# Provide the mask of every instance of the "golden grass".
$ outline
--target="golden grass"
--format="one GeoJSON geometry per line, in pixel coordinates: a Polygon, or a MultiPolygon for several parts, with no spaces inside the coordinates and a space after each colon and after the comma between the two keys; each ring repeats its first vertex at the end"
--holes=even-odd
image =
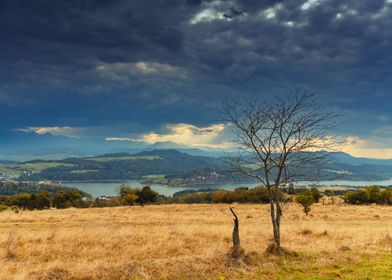
{"type": "Polygon", "coordinates": [[[0,279],[333,279],[337,277],[352,279],[347,276],[355,274],[357,270],[366,273],[379,266],[377,270],[388,275],[392,270],[392,253],[392,207],[379,206],[315,205],[307,218],[299,206],[292,204],[285,205],[282,228],[282,245],[293,254],[281,257],[268,256],[263,253],[271,240],[271,229],[267,205],[245,205],[235,204],[234,208],[239,218],[241,243],[249,258],[237,263],[229,260],[226,255],[231,245],[232,217],[227,204],[213,205],[163,205],[159,206],[76,209],[13,212],[7,211],[0,213],[0,279]]]}

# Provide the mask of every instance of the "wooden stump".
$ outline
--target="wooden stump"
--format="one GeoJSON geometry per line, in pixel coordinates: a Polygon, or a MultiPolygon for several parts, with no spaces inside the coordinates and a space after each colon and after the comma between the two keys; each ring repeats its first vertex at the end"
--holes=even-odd
{"type": "Polygon", "coordinates": [[[239,230],[239,223],[238,218],[234,211],[230,206],[230,210],[234,216],[234,226],[232,236],[233,245],[231,249],[229,254],[231,258],[237,259],[242,256],[243,256],[244,252],[240,245],[239,230]]]}

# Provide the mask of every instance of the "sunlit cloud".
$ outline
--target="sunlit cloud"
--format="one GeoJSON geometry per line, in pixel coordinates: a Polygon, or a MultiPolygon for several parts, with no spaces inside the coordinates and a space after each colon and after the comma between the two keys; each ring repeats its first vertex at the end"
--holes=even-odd
{"type": "Polygon", "coordinates": [[[387,147],[379,140],[375,138],[370,139],[366,139],[366,140],[356,136],[348,136],[343,143],[340,150],[349,154],[356,157],[377,158],[382,158],[386,159],[388,158],[392,158],[392,147],[387,147]]]}
{"type": "Polygon", "coordinates": [[[192,147],[197,147],[220,148],[225,149],[231,147],[231,143],[225,138],[225,130],[226,126],[223,124],[214,124],[209,126],[201,127],[196,126],[191,124],[182,123],[178,124],[170,124],[166,126],[167,133],[159,134],[155,132],[151,132],[142,136],[140,139],[147,143],[152,144],[159,142],[171,142],[192,147]]]}

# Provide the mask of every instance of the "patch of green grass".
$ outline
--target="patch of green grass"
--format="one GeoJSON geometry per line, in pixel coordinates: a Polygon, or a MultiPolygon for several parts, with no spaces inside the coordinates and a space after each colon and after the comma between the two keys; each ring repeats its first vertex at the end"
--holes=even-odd
{"type": "Polygon", "coordinates": [[[292,279],[299,280],[306,280],[310,279],[315,280],[344,279],[352,280],[357,279],[391,279],[392,271],[392,253],[388,252],[380,252],[374,255],[357,254],[353,252],[339,252],[335,255],[314,255],[310,256],[300,255],[297,257],[279,257],[272,262],[275,269],[268,270],[263,267],[259,269],[258,274],[262,279],[266,278],[280,280],[292,279]]]}
{"type": "Polygon", "coordinates": [[[166,175],[164,174],[153,174],[151,175],[147,175],[143,176],[141,182],[147,184],[166,184],[168,183],[168,179],[165,178],[166,175]]]}
{"type": "Polygon", "coordinates": [[[2,174],[6,176],[16,176],[20,174],[20,172],[14,169],[7,167],[9,165],[3,164],[1,164],[0,167],[0,174],[2,174]]]}
{"type": "Polygon", "coordinates": [[[116,161],[135,160],[152,160],[161,159],[161,157],[157,156],[123,156],[119,157],[98,157],[88,158],[87,160],[100,162],[111,161],[116,161]]]}
{"type": "Polygon", "coordinates": [[[80,174],[91,173],[95,173],[100,171],[98,170],[73,170],[69,173],[76,174],[80,174]]]}
{"type": "Polygon", "coordinates": [[[73,166],[73,164],[70,164],[58,162],[36,162],[32,163],[28,163],[10,164],[1,164],[0,167],[0,173],[9,176],[16,175],[20,175],[21,171],[34,172],[39,172],[45,169],[61,166],[73,166]]]}

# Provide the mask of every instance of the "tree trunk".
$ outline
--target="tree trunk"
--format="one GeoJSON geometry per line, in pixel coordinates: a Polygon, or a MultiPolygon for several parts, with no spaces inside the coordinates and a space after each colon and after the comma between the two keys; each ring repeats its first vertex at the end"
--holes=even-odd
{"type": "Polygon", "coordinates": [[[230,206],[230,210],[234,216],[234,226],[232,236],[233,245],[230,251],[230,255],[231,257],[236,259],[243,255],[243,251],[244,252],[240,245],[239,230],[239,223],[238,218],[234,211],[230,206]]]}
{"type": "MultiPolygon", "coordinates": [[[[280,227],[278,223],[277,222],[277,217],[278,213],[275,213],[275,209],[273,209],[273,214],[271,216],[273,228],[274,244],[275,242],[276,247],[280,247],[280,227]]],[[[274,206],[273,208],[275,208],[274,206]]]]}
{"type": "Polygon", "coordinates": [[[282,212],[281,207],[279,201],[276,201],[276,221],[274,239],[275,239],[275,243],[277,247],[277,249],[280,249],[280,221],[282,212]]]}
{"type": "Polygon", "coordinates": [[[270,210],[271,220],[273,228],[273,243],[269,245],[268,249],[267,247],[267,252],[275,254],[275,253],[279,253],[280,249],[281,249],[280,242],[280,227],[281,211],[281,207],[279,201],[274,200],[276,199],[271,199],[270,204],[270,210]]]}

